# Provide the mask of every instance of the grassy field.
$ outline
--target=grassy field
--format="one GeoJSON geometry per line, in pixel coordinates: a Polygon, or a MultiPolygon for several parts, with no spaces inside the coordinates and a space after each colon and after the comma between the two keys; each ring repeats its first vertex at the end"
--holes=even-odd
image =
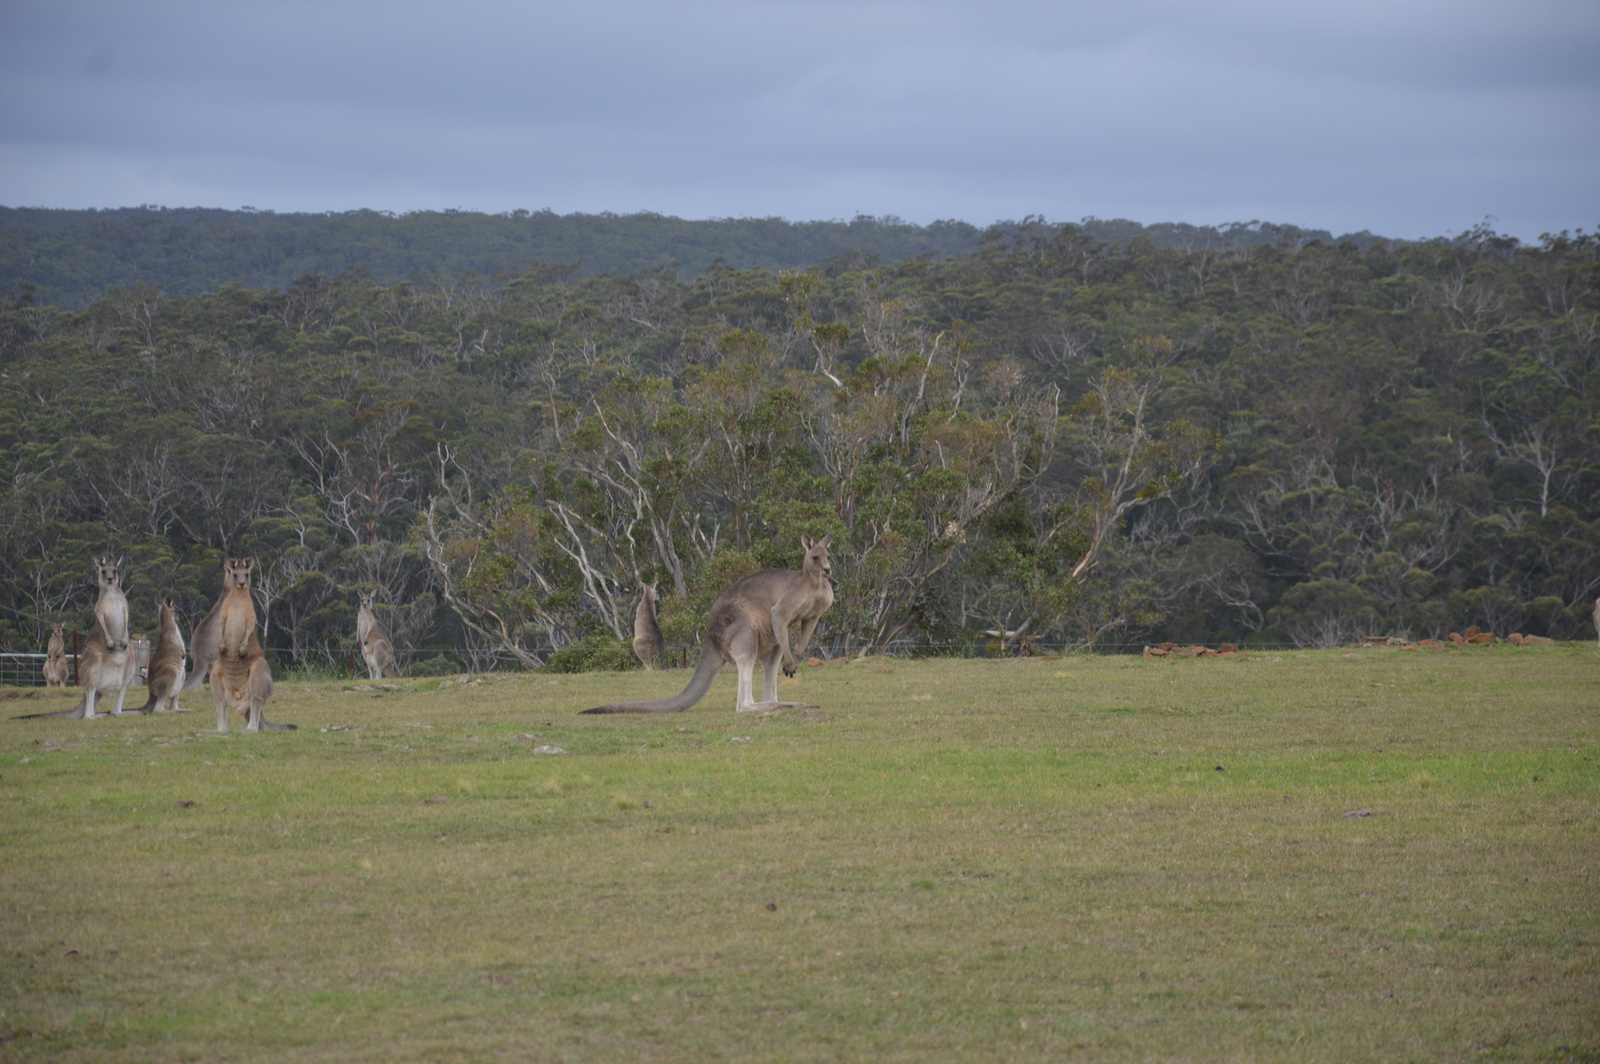
{"type": "MultiPolygon", "coordinates": [[[[806,669],[779,691],[820,708],[735,716],[731,670],[695,710],[667,716],[577,717],[590,704],[676,692],[687,673],[493,676],[478,683],[397,680],[394,690],[349,690],[350,683],[280,684],[268,717],[299,724],[296,734],[208,736],[210,697],[188,697],[196,714],[92,721],[0,721],[0,1060],[1158,1060],[1311,1061],[1600,1060],[1600,653],[1592,646],[1439,652],[1284,653],[1171,662],[1125,658],[857,663],[806,669]]],[[[0,702],[0,717],[65,706],[61,693],[0,702]]]]}

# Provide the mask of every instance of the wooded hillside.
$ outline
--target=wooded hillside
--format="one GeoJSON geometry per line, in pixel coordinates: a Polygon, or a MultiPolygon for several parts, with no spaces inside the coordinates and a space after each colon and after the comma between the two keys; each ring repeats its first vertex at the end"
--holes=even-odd
{"type": "Polygon", "coordinates": [[[178,296],[148,285],[115,289],[80,312],[16,305],[0,314],[0,596],[6,645],[37,648],[45,618],[83,623],[93,594],[87,557],[101,548],[127,553],[136,628],[151,626],[154,592],[172,592],[188,625],[209,607],[223,550],[258,554],[266,642],[294,661],[349,647],[357,588],[377,589],[397,645],[454,647],[412,660],[421,668],[512,659],[531,664],[590,633],[625,633],[640,580],[660,579],[668,643],[689,647],[711,598],[730,578],[757,567],[795,564],[800,532],[834,533],[838,598],[818,633],[831,652],[972,645],[986,628],[1022,626],[1039,640],[1101,646],[1171,639],[1331,645],[1376,632],[1440,636],[1454,626],[1594,638],[1589,616],[1600,582],[1600,245],[1588,234],[1527,246],[1483,230],[1456,241],[1159,248],[1146,239],[1107,244],[1072,226],[993,229],[973,254],[878,265],[847,259],[792,274],[714,264],[690,280],[663,269],[580,278],[568,267],[536,267],[512,278],[389,284],[307,275],[286,288],[178,296]]]}
{"type": "MultiPolygon", "coordinates": [[[[789,222],[781,218],[688,220],[648,213],[559,216],[548,210],[494,215],[465,211],[416,212],[398,216],[370,210],[320,214],[280,214],[243,210],[140,208],[78,211],[0,208],[0,292],[25,293],[35,302],[78,310],[113,285],[160,284],[169,295],[200,295],[232,282],[258,288],[285,288],[304,274],[359,275],[379,284],[457,277],[469,271],[491,280],[521,273],[533,262],[568,264],[576,277],[611,272],[627,274],[668,266],[688,280],[719,260],[737,269],[795,270],[847,256],[891,265],[916,256],[959,256],[977,251],[984,231],[961,221],[917,226],[892,217],[859,216],[849,222],[789,222]]],[[[1082,226],[1090,236],[1117,243],[1143,236],[1157,246],[1246,247],[1280,240],[1333,240],[1328,233],[1252,223],[1217,228],[1172,224],[1145,226],[1130,221],[1087,219],[1082,226]]],[[[1364,245],[1377,238],[1363,232],[1347,238],[1364,245]]]]}

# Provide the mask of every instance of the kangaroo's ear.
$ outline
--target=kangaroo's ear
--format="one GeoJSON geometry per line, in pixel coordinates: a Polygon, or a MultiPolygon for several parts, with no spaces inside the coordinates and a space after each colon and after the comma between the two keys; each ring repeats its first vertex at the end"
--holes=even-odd
{"type": "Polygon", "coordinates": [[[809,551],[814,543],[809,535],[803,532],[801,538],[803,549],[809,551]]]}
{"type": "Polygon", "coordinates": [[[826,549],[831,543],[833,539],[833,533],[829,532],[817,545],[818,545],[826,549]]]}

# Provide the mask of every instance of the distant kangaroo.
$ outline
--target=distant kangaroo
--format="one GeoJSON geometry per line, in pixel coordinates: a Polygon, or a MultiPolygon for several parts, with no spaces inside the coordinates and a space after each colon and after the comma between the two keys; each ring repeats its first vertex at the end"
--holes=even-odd
{"type": "Polygon", "coordinates": [[[121,589],[120,559],[96,556],[93,560],[99,589],[99,597],[95,606],[96,621],[80,660],[79,678],[85,692],[77,708],[52,713],[30,714],[27,718],[97,719],[95,704],[97,697],[115,692],[117,697],[110,715],[131,715],[133,711],[123,709],[126,691],[138,674],[137,660],[129,645],[127,600],[121,589]]]}
{"type": "Polygon", "coordinates": [[[374,593],[361,592],[357,624],[357,635],[362,655],[372,680],[379,680],[386,674],[398,677],[402,674],[396,662],[392,641],[389,635],[376,618],[372,608],[374,593]]]}
{"type": "Polygon", "coordinates": [[[665,641],[656,617],[657,588],[654,583],[644,587],[635,617],[633,649],[647,670],[652,669],[665,653],[665,641]]]}
{"type": "Polygon", "coordinates": [[[47,647],[47,655],[42,671],[47,687],[57,686],[65,688],[70,675],[70,667],[66,659],[64,649],[64,629],[62,624],[53,624],[47,647]]]}
{"type": "MultiPolygon", "coordinates": [[[[268,723],[264,720],[263,705],[272,696],[273,680],[257,634],[257,620],[250,589],[250,575],[255,558],[227,559],[225,563],[222,598],[204,623],[216,618],[214,659],[207,667],[211,674],[211,689],[217,710],[217,732],[228,732],[228,708],[239,710],[246,715],[246,731],[275,730],[294,730],[297,725],[268,723]]],[[[202,667],[197,657],[196,668],[202,667]]],[[[197,629],[196,644],[200,641],[197,629]]]]}
{"type": "Polygon", "coordinates": [[[159,631],[158,640],[147,667],[147,701],[140,712],[186,712],[177,705],[185,680],[185,645],[171,598],[158,597],[159,631]]]}
{"type": "Polygon", "coordinates": [[[776,701],[779,663],[787,676],[796,673],[795,651],[791,651],[788,628],[797,621],[803,624],[797,652],[804,655],[818,620],[832,604],[830,534],[817,542],[802,535],[805,554],[802,570],[763,570],[731,584],[712,605],[698,665],[687,687],[677,696],[664,700],[618,703],[585,710],[587,714],[682,711],[701,701],[721,667],[731,662],[738,670],[737,712],[801,707],[809,704],[776,701]],[[762,702],[753,702],[753,672],[759,658],[764,671],[764,697],[762,702]]]}

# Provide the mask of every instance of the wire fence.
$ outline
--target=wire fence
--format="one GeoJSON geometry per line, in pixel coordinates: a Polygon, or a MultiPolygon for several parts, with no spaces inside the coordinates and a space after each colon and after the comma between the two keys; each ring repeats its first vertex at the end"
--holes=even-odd
{"type": "MultiPolygon", "coordinates": [[[[985,643],[896,643],[873,655],[904,658],[948,658],[988,659],[1072,654],[1137,655],[1153,644],[1120,642],[1090,644],[1029,642],[1001,647],[996,639],[985,643]]],[[[367,676],[367,667],[357,648],[297,648],[265,647],[282,679],[343,679],[367,676]]],[[[408,675],[452,675],[466,672],[521,671],[522,665],[510,654],[445,645],[415,647],[404,652],[408,675]]],[[[45,687],[45,653],[0,652],[0,687],[45,687]]],[[[860,656],[861,648],[838,645],[811,648],[807,656],[829,661],[849,660],[860,656]]],[[[682,646],[669,649],[663,664],[666,668],[694,666],[699,650],[682,646]]],[[[1244,653],[1303,649],[1287,642],[1242,643],[1238,649],[1244,653]]],[[[66,651],[69,686],[77,686],[81,652],[66,651]]],[[[151,652],[148,640],[137,640],[132,643],[139,658],[141,680],[151,652]]],[[[86,637],[80,636],[77,646],[81,647],[86,637]]]]}

